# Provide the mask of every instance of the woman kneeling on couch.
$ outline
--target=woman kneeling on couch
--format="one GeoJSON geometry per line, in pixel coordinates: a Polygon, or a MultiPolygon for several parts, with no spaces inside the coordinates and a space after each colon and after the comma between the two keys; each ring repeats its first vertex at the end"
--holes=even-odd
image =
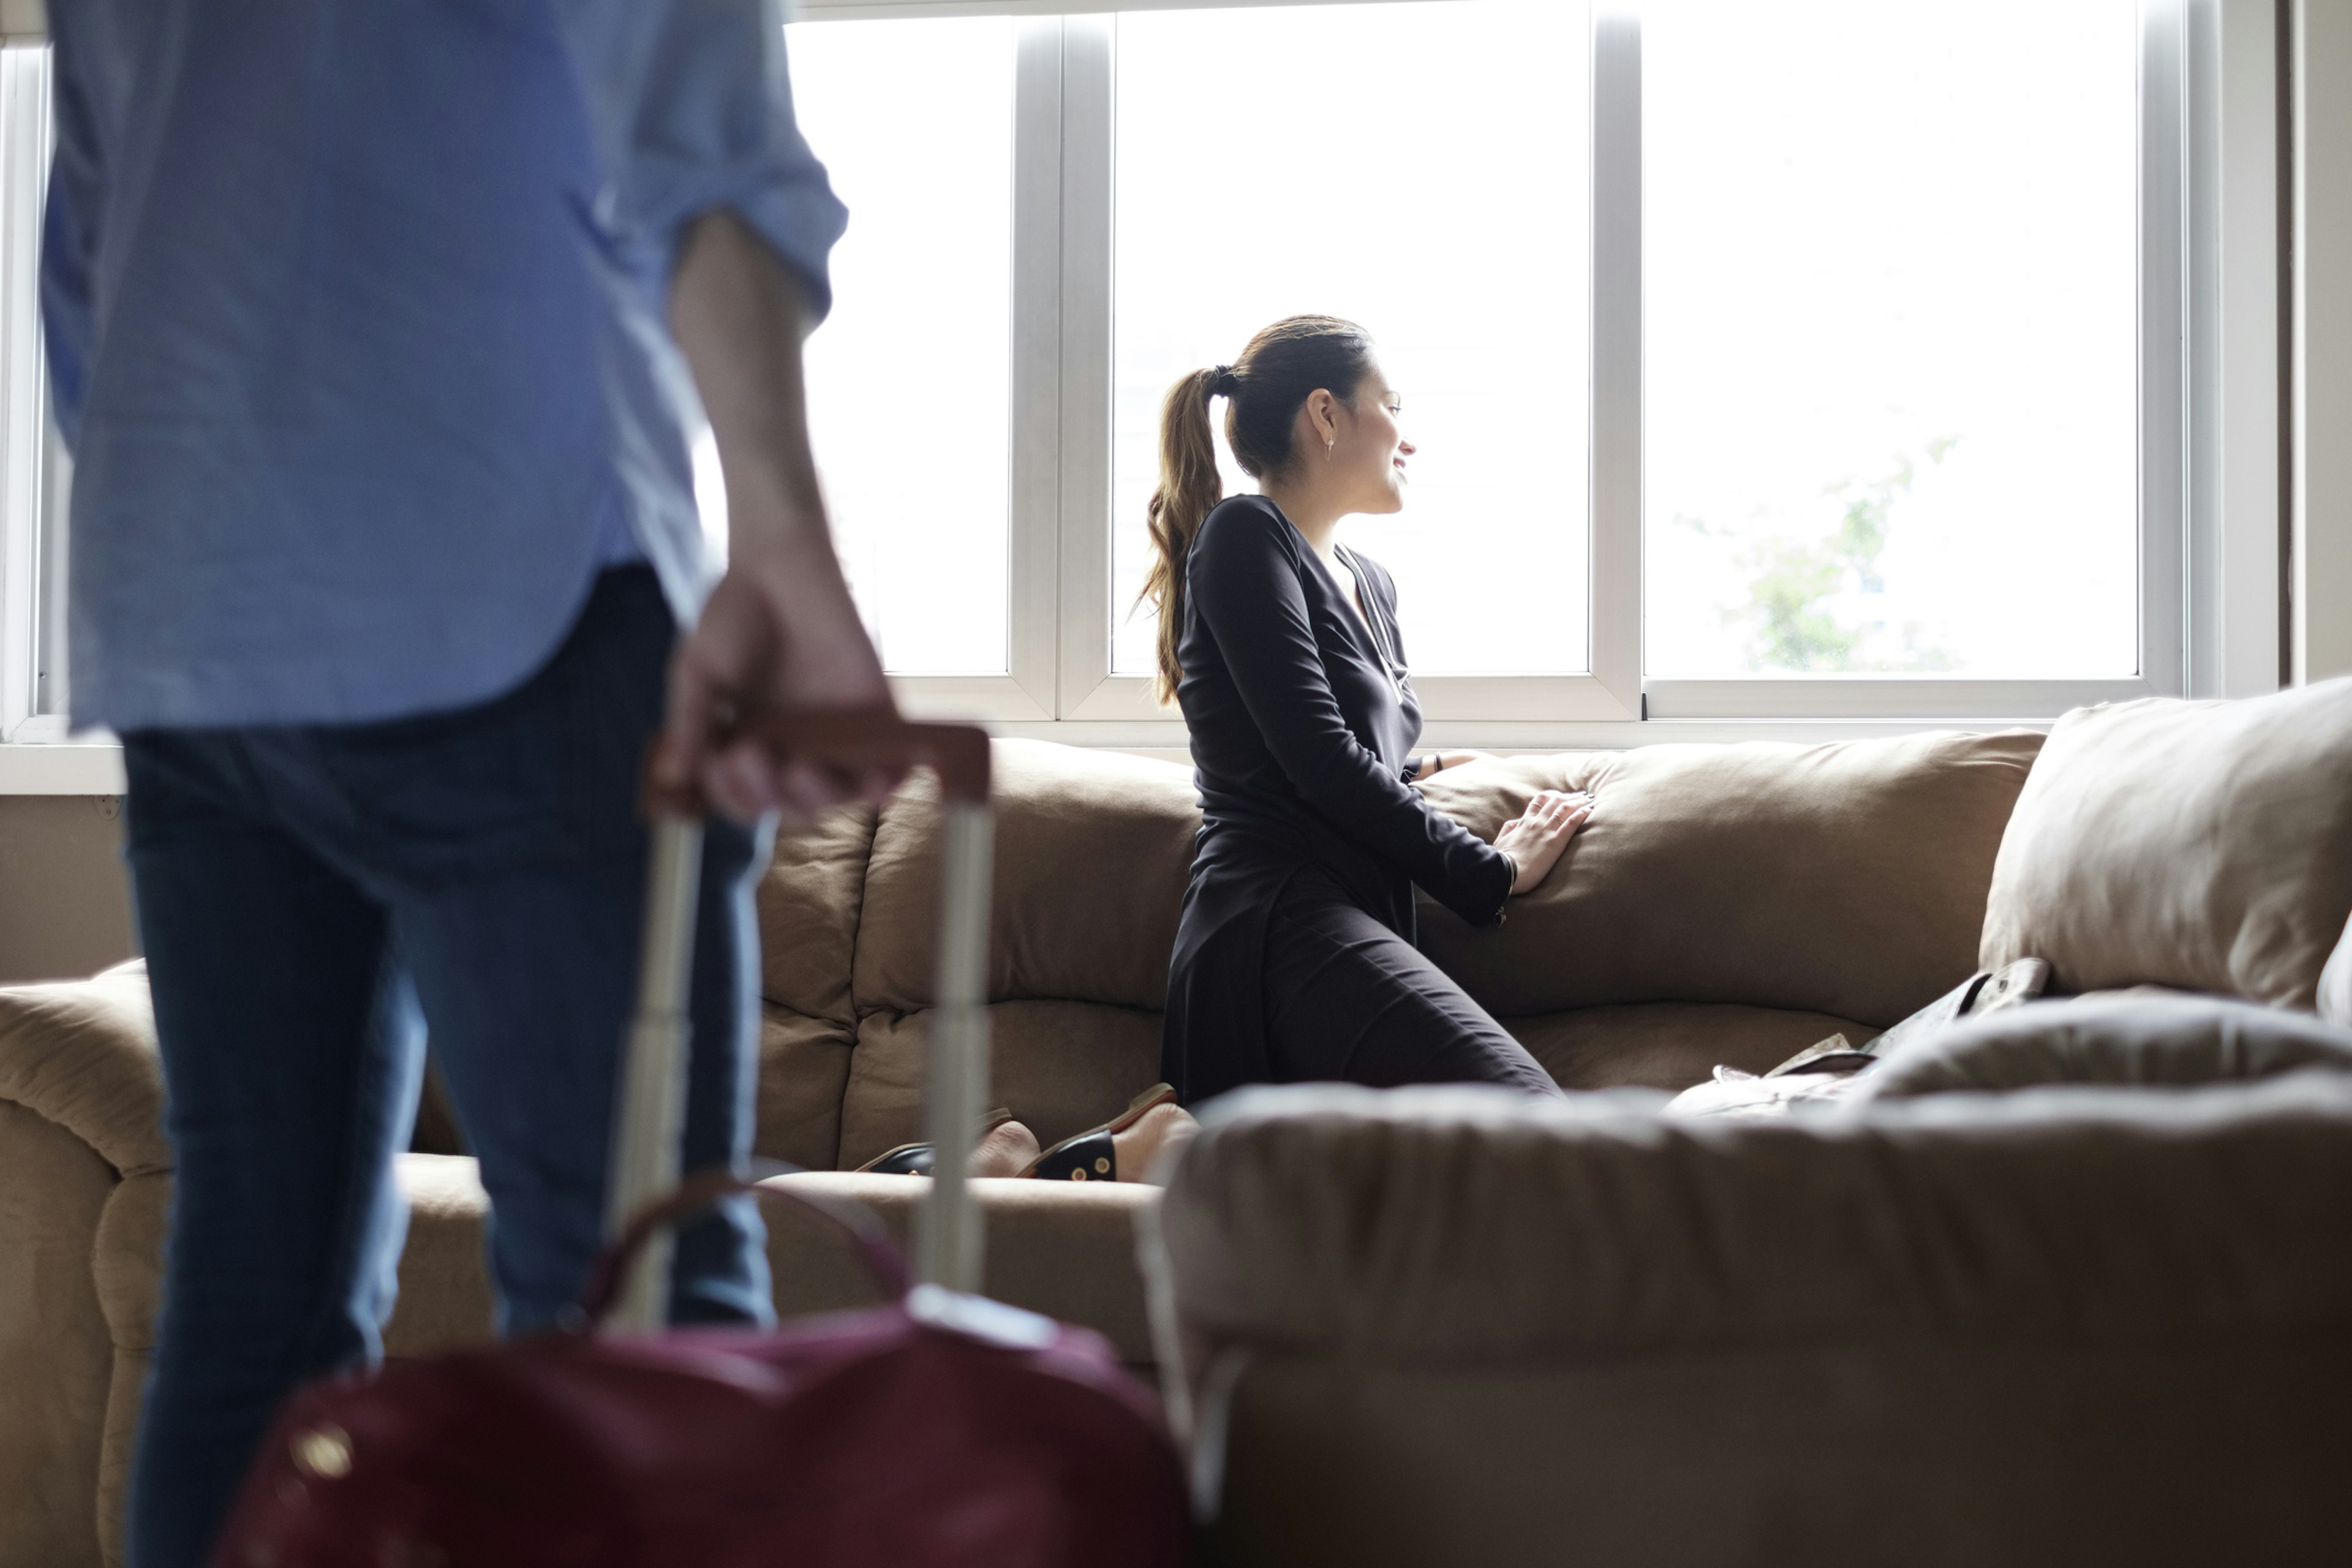
{"type": "Polygon", "coordinates": [[[1161,1073],[1188,1104],[1249,1082],[1343,1079],[1375,1086],[1484,1080],[1547,1095],[1559,1092],[1541,1065],[1414,945],[1414,883],[1475,927],[1499,922],[1507,898],[1538,886],[1590,813],[1590,797],[1544,791],[1488,845],[1430,805],[1413,784],[1474,753],[1412,754],[1422,717],[1407,670],[1390,574],[1335,538],[1344,516],[1402,510],[1410,445],[1397,425],[1400,406],[1360,327],[1329,317],[1302,315],[1267,326],[1234,363],[1192,373],[1168,393],[1160,429],[1161,474],[1149,516],[1158,556],[1143,593],[1158,605],[1160,688],[1176,698],[1189,724],[1203,816],[1172,956],[1161,1073]],[[1210,404],[1225,397],[1228,445],[1262,492],[1223,499],[1210,424],[1210,404]]]}
{"type": "MultiPolygon", "coordinates": [[[[1334,318],[1301,315],[1259,331],[1236,363],[1189,374],[1167,394],[1160,428],[1161,480],[1149,506],[1156,558],[1142,595],[1158,606],[1160,691],[1176,698],[1189,724],[1203,815],[1171,963],[1162,1051],[1163,1079],[1111,1123],[1043,1152],[1027,1129],[1001,1111],[972,1159],[972,1173],[1137,1179],[1160,1148],[1194,1130],[1186,1105],[1247,1083],[1341,1079],[1376,1086],[1483,1080],[1544,1095],[1559,1092],[1541,1065],[1413,944],[1415,883],[1475,927],[1498,923],[1507,897],[1537,887],[1591,813],[1590,796],[1543,791],[1487,845],[1429,805],[1413,784],[1475,753],[1412,754],[1421,729],[1387,572],[1336,542],[1344,516],[1402,510],[1408,456],[1397,420],[1400,406],[1360,327],[1334,318]],[[1261,492],[1223,499],[1209,416],[1216,397],[1225,397],[1227,442],[1261,492]]],[[[875,1165],[915,1169],[929,1151],[911,1144],[875,1165]]]]}

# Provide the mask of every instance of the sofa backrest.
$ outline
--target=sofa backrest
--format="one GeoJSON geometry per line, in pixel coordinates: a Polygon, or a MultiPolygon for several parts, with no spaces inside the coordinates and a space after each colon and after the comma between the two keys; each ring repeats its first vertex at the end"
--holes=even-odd
{"type": "MultiPolygon", "coordinates": [[[[1425,905],[1425,942],[1484,1003],[1503,1017],[1622,1002],[1735,1002],[1891,1023],[1971,973],[1992,860],[2039,735],[1927,735],[1830,745],[1658,746],[1633,752],[1500,760],[1442,775],[1430,797],[1486,837],[1538,787],[1595,787],[1600,809],[1559,870],[1496,931],[1475,932],[1425,905]]],[[[996,862],[990,972],[995,1093],[1048,1142],[1104,1120],[1158,1076],[1160,1007],[1199,816],[1189,768],[1130,755],[1008,740],[995,747],[996,862]]],[[[815,834],[782,843],[760,895],[765,957],[761,1151],[803,1163],[852,1165],[919,1134],[919,1089],[937,910],[936,788],[919,773],[877,813],[839,813],[815,834]]]]}
{"type": "MultiPolygon", "coordinates": [[[[997,742],[994,755],[995,860],[989,982],[991,1000],[1060,999],[1138,1009],[1160,1008],[1199,815],[1188,769],[1127,754],[1030,742],[997,742]]],[[[925,773],[888,802],[876,833],[858,932],[853,991],[857,1010],[910,1012],[929,1005],[938,908],[938,791],[925,773]]]]}
{"type": "Polygon", "coordinates": [[[849,983],[877,813],[861,808],[833,813],[808,832],[780,837],[758,891],[762,1001],[754,1149],[761,1155],[814,1168],[834,1168],[839,1154],[841,1109],[856,1040],[858,1018],[849,983]]]}
{"type": "MultiPolygon", "coordinates": [[[[1188,769],[1132,755],[1007,740],[994,747],[995,858],[990,972],[994,1092],[1048,1142],[1106,1120],[1158,1075],[1159,1013],[1198,816],[1188,769]]],[[[938,910],[937,785],[919,773],[877,813],[837,813],[814,835],[782,843],[761,891],[765,1008],[760,1152],[805,1163],[853,1165],[919,1135],[924,1019],[929,1006],[938,910]]]]}
{"type": "Polygon", "coordinates": [[[2042,742],[2037,732],[1937,733],[1827,744],[1663,744],[1622,752],[1511,758],[1442,774],[1428,786],[1430,799],[1487,838],[1539,788],[1591,790],[1594,815],[1539,889],[1514,900],[1502,928],[1478,932],[1424,899],[1423,946],[1498,1017],[1619,1003],[1721,1002],[1807,1010],[1885,1026],[1916,1011],[1975,972],[1985,897],[2009,816],[2042,742]]]}

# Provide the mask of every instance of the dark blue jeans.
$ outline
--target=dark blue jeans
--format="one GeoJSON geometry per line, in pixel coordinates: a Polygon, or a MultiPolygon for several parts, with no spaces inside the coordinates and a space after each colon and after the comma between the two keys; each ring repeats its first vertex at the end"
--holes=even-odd
{"type": "MultiPolygon", "coordinates": [[[[659,722],[673,621],[650,571],[606,572],[560,650],[518,690],[473,709],[374,725],[145,731],[127,736],[130,865],[156,1010],[176,1179],[162,1318],[131,1488],[128,1558],[134,1568],[193,1568],[203,1561],[274,1407],[300,1381],[376,1359],[405,1227],[393,1157],[407,1144],[428,1037],[494,1207],[488,1254],[506,1332],[544,1330],[574,1298],[600,1240],[619,1062],[637,967],[646,847],[637,796],[644,749],[659,722]]],[[[751,884],[765,847],[759,837],[715,821],[708,833],[695,974],[686,1166],[740,1163],[751,1146],[757,966],[751,884]]],[[[757,1213],[740,1201],[679,1236],[672,1314],[679,1321],[768,1321],[771,1295],[757,1213]]]]}

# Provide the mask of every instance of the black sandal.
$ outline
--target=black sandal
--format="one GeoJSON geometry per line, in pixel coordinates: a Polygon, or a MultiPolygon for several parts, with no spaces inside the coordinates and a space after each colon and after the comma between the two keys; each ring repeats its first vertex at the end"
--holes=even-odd
{"type": "MultiPolygon", "coordinates": [[[[934,1162],[934,1147],[925,1141],[902,1144],[886,1152],[856,1169],[856,1173],[880,1173],[929,1176],[934,1162]]],[[[1011,1110],[1005,1108],[994,1108],[984,1114],[980,1134],[982,1138],[1013,1118],[1011,1110]]]]}
{"type": "Polygon", "coordinates": [[[1021,1175],[1051,1180],[1108,1181],[1117,1179],[1114,1134],[1127,1130],[1154,1108],[1177,1101],[1176,1092],[1170,1084],[1159,1083],[1138,1095],[1121,1114],[1101,1126],[1066,1140],[1045,1151],[1021,1175]]]}

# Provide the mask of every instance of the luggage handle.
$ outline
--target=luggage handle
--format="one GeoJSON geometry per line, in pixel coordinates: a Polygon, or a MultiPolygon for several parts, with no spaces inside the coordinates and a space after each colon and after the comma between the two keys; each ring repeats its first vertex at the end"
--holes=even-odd
{"type": "MultiPolygon", "coordinates": [[[[763,719],[745,731],[782,754],[852,768],[931,766],[940,777],[942,796],[940,903],[935,1003],[927,1028],[925,1132],[936,1152],[929,1194],[916,1215],[917,1270],[921,1281],[971,1295],[981,1288],[983,1237],[965,1174],[989,1079],[989,1024],[984,1004],[992,846],[990,737],[979,726],[908,722],[887,714],[826,714],[763,719]]],[[[625,1047],[606,1215],[607,1237],[621,1239],[641,1210],[678,1186],[688,1037],[688,1000],[701,856],[703,803],[697,793],[659,789],[647,781],[652,838],[637,1008],[625,1047]]],[[[624,1331],[655,1332],[665,1323],[671,1247],[667,1225],[657,1221],[621,1271],[612,1324],[624,1331]]]]}
{"type": "MultiPolygon", "coordinates": [[[[751,737],[778,754],[852,768],[930,767],[938,775],[946,799],[983,806],[988,804],[992,776],[990,738],[984,728],[970,724],[908,721],[890,714],[836,713],[771,716],[729,734],[728,742],[751,737]]],[[[698,790],[664,790],[647,777],[648,815],[699,816],[708,809],[698,790]]]]}
{"type": "Polygon", "coordinates": [[[685,1178],[674,1190],[636,1210],[617,1237],[600,1251],[576,1304],[582,1331],[591,1331],[601,1326],[620,1298],[628,1271],[657,1231],[689,1217],[729,1195],[748,1193],[761,1200],[782,1200],[829,1222],[848,1236],[872,1280],[893,1300],[904,1300],[913,1284],[906,1258],[880,1218],[869,1206],[850,1198],[797,1192],[770,1184],[774,1176],[796,1173],[802,1168],[781,1162],[756,1161],[759,1175],[742,1176],[724,1168],[711,1168],[685,1178]]]}

